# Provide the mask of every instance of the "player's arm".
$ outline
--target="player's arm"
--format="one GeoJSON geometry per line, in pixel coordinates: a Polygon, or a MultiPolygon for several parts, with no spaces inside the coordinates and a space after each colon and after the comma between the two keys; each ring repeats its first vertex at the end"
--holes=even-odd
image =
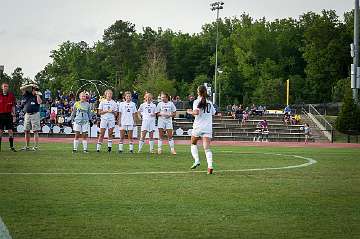
{"type": "Polygon", "coordinates": [[[194,116],[199,115],[200,111],[200,109],[196,106],[198,106],[198,102],[196,101],[194,101],[193,105],[193,109],[189,109],[188,108],[187,113],[194,116]]]}
{"type": "Polygon", "coordinates": [[[98,108],[98,112],[100,116],[101,115],[108,113],[108,110],[104,110],[102,106],[104,105],[101,103],[100,103],[98,108]]]}

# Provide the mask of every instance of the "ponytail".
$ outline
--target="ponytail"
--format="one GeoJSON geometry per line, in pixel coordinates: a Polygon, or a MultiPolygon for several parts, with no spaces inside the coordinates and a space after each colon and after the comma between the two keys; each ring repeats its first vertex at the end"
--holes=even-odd
{"type": "Polygon", "coordinates": [[[198,93],[201,98],[200,102],[198,104],[197,108],[201,109],[205,109],[207,106],[206,98],[207,96],[207,90],[205,86],[203,85],[202,85],[198,87],[198,93]]]}

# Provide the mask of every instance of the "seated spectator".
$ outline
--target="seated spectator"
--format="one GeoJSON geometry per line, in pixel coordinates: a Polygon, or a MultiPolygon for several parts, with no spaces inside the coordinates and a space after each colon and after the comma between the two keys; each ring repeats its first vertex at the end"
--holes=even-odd
{"type": "Polygon", "coordinates": [[[248,111],[244,110],[243,112],[241,126],[242,127],[246,125],[246,121],[249,119],[249,115],[248,111]]]}
{"type": "Polygon", "coordinates": [[[256,115],[257,108],[255,104],[254,103],[251,107],[251,115],[256,115]]]}
{"type": "Polygon", "coordinates": [[[289,113],[285,113],[283,119],[285,125],[289,125],[287,124],[291,123],[291,118],[289,113]]]}
{"type": "Polygon", "coordinates": [[[299,114],[295,114],[294,119],[295,117],[295,124],[297,125],[301,124],[301,116],[299,114]]]}
{"type": "Polygon", "coordinates": [[[287,105],[284,109],[284,113],[287,114],[285,113],[290,114],[291,114],[292,111],[289,105],[287,105]]]}

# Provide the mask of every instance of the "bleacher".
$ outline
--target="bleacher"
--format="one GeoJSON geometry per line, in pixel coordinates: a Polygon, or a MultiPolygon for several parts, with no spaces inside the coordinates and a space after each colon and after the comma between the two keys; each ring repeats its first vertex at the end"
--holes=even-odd
{"type": "MultiPolygon", "coordinates": [[[[268,125],[269,132],[268,137],[269,141],[286,142],[302,142],[305,138],[304,134],[303,125],[285,125],[283,122],[283,114],[268,114],[263,116],[251,116],[244,126],[241,126],[241,121],[240,121],[229,116],[215,116],[213,120],[213,139],[223,141],[252,141],[257,134],[256,129],[258,122],[264,119],[268,120],[268,125]]],[[[174,130],[181,128],[185,132],[192,128],[192,121],[185,118],[175,118],[174,123],[174,130]]],[[[190,136],[185,133],[181,136],[175,135],[175,139],[189,139],[190,136]]]]}

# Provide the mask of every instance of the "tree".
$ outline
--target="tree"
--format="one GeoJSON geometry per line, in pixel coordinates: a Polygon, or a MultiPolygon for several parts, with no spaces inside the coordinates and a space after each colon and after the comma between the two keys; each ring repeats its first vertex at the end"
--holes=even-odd
{"type": "Polygon", "coordinates": [[[337,117],[335,126],[337,130],[343,133],[352,135],[356,135],[360,134],[360,111],[359,106],[354,103],[352,96],[351,90],[348,90],[346,95],[340,112],[338,117],[337,117]]]}

